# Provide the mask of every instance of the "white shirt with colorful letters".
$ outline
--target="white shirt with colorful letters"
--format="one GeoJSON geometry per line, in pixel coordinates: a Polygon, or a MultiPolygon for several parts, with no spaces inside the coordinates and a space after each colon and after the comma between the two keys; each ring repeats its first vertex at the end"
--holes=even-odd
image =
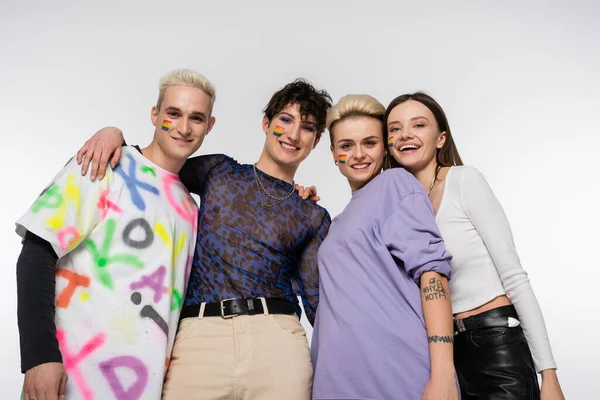
{"type": "Polygon", "coordinates": [[[79,164],[73,158],[43,192],[28,211],[17,223],[17,232],[22,236],[28,230],[51,243],[59,258],[56,267],[56,316],[57,334],[64,365],[68,375],[67,399],[101,400],[116,399],[160,399],[163,380],[169,361],[194,252],[198,210],[194,201],[177,176],[155,165],[131,147],[124,147],[120,164],[101,181],[91,182],[88,176],[81,176],[79,164]]]}

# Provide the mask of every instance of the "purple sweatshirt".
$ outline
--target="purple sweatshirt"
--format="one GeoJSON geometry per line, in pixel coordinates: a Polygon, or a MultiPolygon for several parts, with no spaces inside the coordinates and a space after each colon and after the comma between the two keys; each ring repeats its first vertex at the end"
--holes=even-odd
{"type": "Polygon", "coordinates": [[[333,220],[329,232],[318,253],[320,277],[320,298],[311,346],[312,358],[315,371],[313,393],[313,400],[367,399],[372,400],[420,399],[430,376],[429,351],[418,283],[421,275],[430,270],[450,277],[449,255],[437,227],[431,204],[422,186],[411,174],[402,169],[393,169],[382,173],[361,189],[353,192],[351,200],[342,213],[333,220]]]}

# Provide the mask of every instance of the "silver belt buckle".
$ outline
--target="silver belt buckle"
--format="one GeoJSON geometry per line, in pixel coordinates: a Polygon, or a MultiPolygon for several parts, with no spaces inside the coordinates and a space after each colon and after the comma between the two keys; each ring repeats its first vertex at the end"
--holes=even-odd
{"type": "Polygon", "coordinates": [[[457,328],[458,328],[458,332],[465,332],[466,330],[466,326],[465,328],[464,321],[461,319],[457,319],[459,320],[455,320],[457,328]]]}
{"type": "Polygon", "coordinates": [[[230,299],[225,299],[220,301],[220,305],[221,317],[225,319],[229,319],[239,315],[239,313],[237,314],[225,315],[224,312],[224,302],[230,301],[233,300],[237,300],[234,298],[228,298],[230,299]]]}

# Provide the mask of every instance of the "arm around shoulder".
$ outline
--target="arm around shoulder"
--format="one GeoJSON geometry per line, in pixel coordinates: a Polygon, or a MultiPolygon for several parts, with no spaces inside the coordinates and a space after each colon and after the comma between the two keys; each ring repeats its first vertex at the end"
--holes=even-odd
{"type": "Polygon", "coordinates": [[[86,175],[91,162],[90,180],[94,181],[97,177],[100,181],[105,176],[106,170],[110,159],[110,165],[113,169],[118,165],[121,155],[121,148],[126,145],[122,131],[118,128],[110,126],[103,128],[97,132],[89,139],[84,144],[77,153],[77,163],[82,164],[81,171],[81,175],[86,175]]]}

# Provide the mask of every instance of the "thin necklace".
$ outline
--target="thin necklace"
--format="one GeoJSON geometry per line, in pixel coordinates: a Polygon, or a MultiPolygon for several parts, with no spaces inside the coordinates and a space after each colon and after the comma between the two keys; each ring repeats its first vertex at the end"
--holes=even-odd
{"type": "Polygon", "coordinates": [[[256,164],[257,163],[253,164],[253,169],[257,188],[260,194],[266,196],[276,202],[272,204],[264,203],[261,199],[258,204],[267,209],[271,208],[285,200],[291,197],[295,190],[295,185],[293,180],[291,190],[286,195],[282,197],[278,197],[274,196],[267,192],[263,185],[257,171],[256,164]]]}
{"type": "Polygon", "coordinates": [[[428,197],[433,188],[438,176],[438,174],[441,168],[441,165],[438,164],[435,171],[434,176],[428,189],[427,193],[428,197]]]}

